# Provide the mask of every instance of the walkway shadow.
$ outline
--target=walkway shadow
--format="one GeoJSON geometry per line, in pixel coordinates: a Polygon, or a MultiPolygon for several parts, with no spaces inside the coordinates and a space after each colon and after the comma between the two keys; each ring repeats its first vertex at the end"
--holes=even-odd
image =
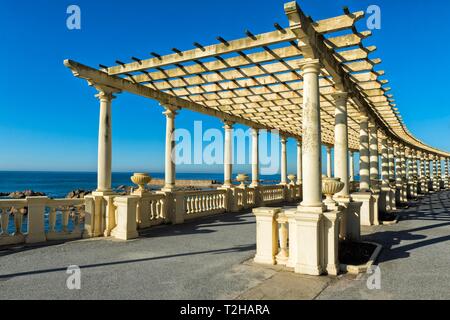
{"type": "MultiPolygon", "coordinates": [[[[240,252],[253,251],[256,249],[256,245],[251,245],[239,246],[235,246],[230,248],[226,248],[213,250],[191,252],[169,255],[144,258],[139,259],[125,260],[114,261],[102,263],[82,265],[79,265],[80,269],[86,269],[97,268],[115,265],[131,264],[136,263],[153,261],[158,260],[175,258],[179,257],[206,254],[220,254],[236,252],[240,252]]],[[[61,267],[47,269],[35,270],[10,274],[0,274],[0,280],[8,280],[12,278],[24,276],[36,275],[57,272],[63,272],[67,271],[67,266],[61,267]]]]}
{"type": "Polygon", "coordinates": [[[425,196],[409,204],[409,208],[401,212],[401,221],[422,221],[428,224],[412,229],[393,231],[382,231],[362,236],[365,241],[372,241],[383,245],[384,250],[378,259],[378,263],[406,258],[410,257],[410,252],[416,249],[443,242],[450,241],[450,235],[432,238],[422,234],[418,234],[418,232],[431,229],[444,228],[448,231],[450,230],[450,192],[445,191],[425,196]],[[406,240],[410,243],[402,245],[406,240]]]}

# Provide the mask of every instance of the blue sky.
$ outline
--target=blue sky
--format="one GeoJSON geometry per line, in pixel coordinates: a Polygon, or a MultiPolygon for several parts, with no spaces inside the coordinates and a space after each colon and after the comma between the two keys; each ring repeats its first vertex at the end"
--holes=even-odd
{"type": "MultiPolygon", "coordinates": [[[[69,58],[95,67],[99,64],[112,65],[116,59],[128,61],[131,56],[148,57],[151,51],[166,55],[174,46],[182,50],[191,48],[194,41],[207,45],[216,42],[215,37],[219,35],[227,39],[242,38],[246,29],[258,33],[272,30],[275,22],[287,27],[287,20],[283,11],[283,1],[267,0],[188,1],[98,0],[94,1],[74,0],[2,1],[0,3],[0,31],[3,48],[0,52],[0,62],[3,72],[0,82],[0,170],[55,170],[96,171],[98,111],[98,101],[94,96],[96,92],[84,82],[73,77],[63,65],[63,60],[69,58]],[[81,7],[81,30],[67,30],[66,25],[66,9],[71,3],[81,7]]],[[[382,27],[364,44],[375,44],[379,49],[371,56],[384,59],[380,68],[385,70],[404,121],[412,133],[425,142],[450,151],[450,107],[447,99],[449,66],[448,62],[450,2],[437,0],[421,1],[379,1],[301,0],[300,4],[303,10],[315,19],[322,19],[340,14],[345,4],[353,11],[362,10],[375,3],[382,9],[382,27]]],[[[163,165],[165,121],[157,102],[128,94],[120,94],[113,104],[113,171],[162,171],[163,165]]],[[[219,120],[184,110],[177,119],[177,127],[192,129],[194,120],[202,120],[205,128],[221,128],[219,120]]],[[[295,141],[288,143],[289,171],[295,171],[295,141]]],[[[220,167],[196,167],[182,166],[181,171],[221,171],[220,167]]],[[[359,25],[359,30],[365,30],[363,20],[359,25]]]]}

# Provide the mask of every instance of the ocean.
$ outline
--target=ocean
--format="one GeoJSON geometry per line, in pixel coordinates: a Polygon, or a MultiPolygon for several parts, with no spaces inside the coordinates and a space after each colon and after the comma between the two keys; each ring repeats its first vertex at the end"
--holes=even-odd
{"type": "MultiPolygon", "coordinates": [[[[0,171],[0,192],[7,193],[17,191],[32,190],[36,192],[42,192],[52,198],[64,198],[69,192],[77,189],[90,190],[96,189],[97,180],[97,176],[96,172],[50,172],[0,171]]],[[[223,174],[219,173],[177,173],[175,178],[188,180],[195,179],[215,180],[222,184],[223,180],[223,174]]],[[[112,174],[112,184],[113,188],[117,187],[121,185],[134,186],[130,179],[133,173],[116,172],[112,174]]],[[[261,176],[261,179],[269,183],[273,183],[280,180],[280,175],[274,175],[272,176],[261,176]]],[[[164,173],[152,173],[148,173],[154,178],[164,178],[164,173]]]]}

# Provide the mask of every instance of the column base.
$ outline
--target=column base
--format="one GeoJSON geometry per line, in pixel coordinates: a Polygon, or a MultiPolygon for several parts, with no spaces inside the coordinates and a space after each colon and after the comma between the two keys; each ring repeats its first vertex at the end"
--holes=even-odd
{"type": "Polygon", "coordinates": [[[366,192],[360,192],[354,193],[351,195],[353,200],[357,202],[361,202],[362,204],[360,214],[360,225],[363,226],[369,226],[374,225],[375,221],[374,212],[375,203],[375,199],[370,191],[366,192]]]}

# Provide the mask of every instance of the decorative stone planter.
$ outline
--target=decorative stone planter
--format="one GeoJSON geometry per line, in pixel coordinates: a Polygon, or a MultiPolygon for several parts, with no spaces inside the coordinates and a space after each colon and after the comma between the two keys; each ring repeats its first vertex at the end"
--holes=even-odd
{"type": "Polygon", "coordinates": [[[324,176],[322,178],[322,192],[326,197],[325,204],[330,205],[335,205],[336,203],[333,199],[332,197],[343,189],[345,185],[344,183],[340,181],[340,178],[332,178],[324,176]]]}
{"type": "Polygon", "coordinates": [[[287,176],[290,182],[290,184],[294,185],[295,184],[296,176],[297,175],[291,174],[290,174],[287,176]]]}
{"type": "Polygon", "coordinates": [[[133,173],[135,174],[131,177],[131,181],[135,184],[138,185],[139,189],[137,189],[141,191],[145,190],[145,185],[146,185],[153,179],[146,173],[133,173]]]}
{"type": "Polygon", "coordinates": [[[248,179],[248,175],[246,174],[238,174],[236,178],[237,181],[241,183],[240,184],[241,187],[245,186],[245,183],[248,179]]]}

